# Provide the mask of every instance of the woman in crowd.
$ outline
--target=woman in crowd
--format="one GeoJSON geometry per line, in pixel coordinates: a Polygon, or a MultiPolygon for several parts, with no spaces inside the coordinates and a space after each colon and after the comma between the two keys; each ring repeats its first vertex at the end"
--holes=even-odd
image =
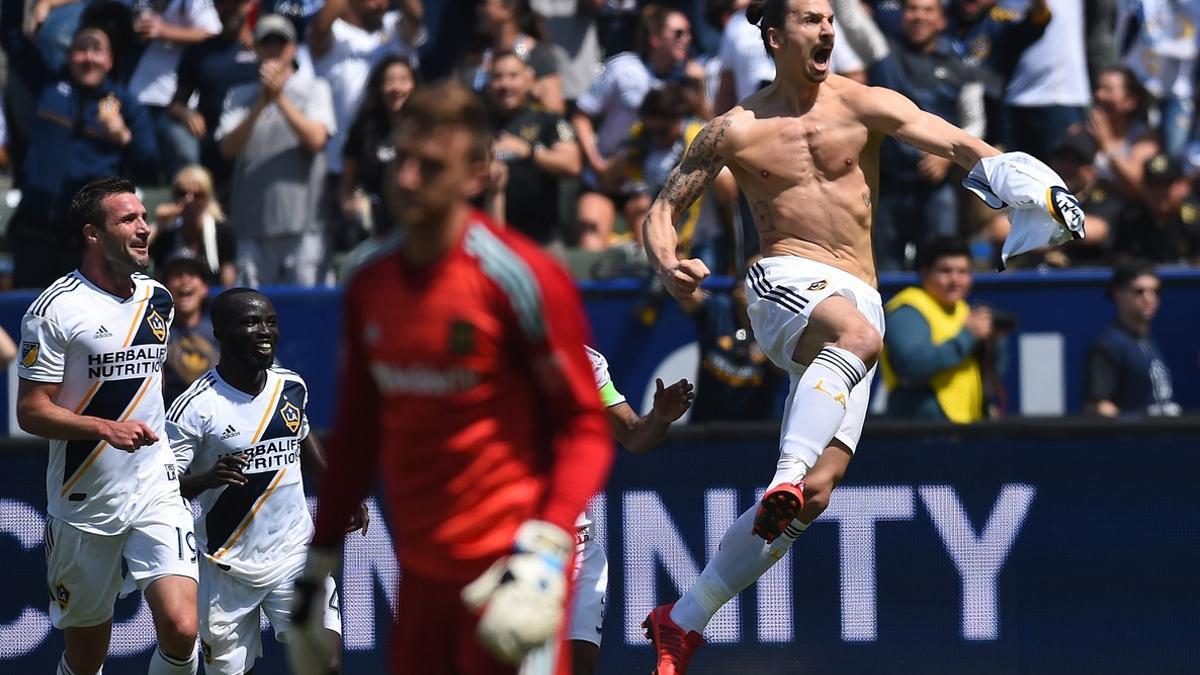
{"type": "Polygon", "coordinates": [[[172,183],[172,201],[158,206],[155,216],[158,228],[151,245],[151,256],[158,267],[182,249],[187,249],[194,256],[205,262],[211,273],[209,281],[227,287],[234,284],[236,277],[236,243],[233,233],[225,224],[225,215],[214,195],[213,179],[208,170],[200,166],[192,165],[179,170],[172,183]]]}

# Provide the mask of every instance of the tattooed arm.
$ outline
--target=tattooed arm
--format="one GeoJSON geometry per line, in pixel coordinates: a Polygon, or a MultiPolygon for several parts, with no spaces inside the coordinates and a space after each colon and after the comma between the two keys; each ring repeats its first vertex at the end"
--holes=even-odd
{"type": "Polygon", "coordinates": [[[710,272],[701,260],[679,260],[676,255],[677,239],[675,224],[687,208],[701,195],[722,169],[730,150],[727,132],[732,122],[729,114],[711,120],[696,136],[679,165],[672,170],[663,188],[652,205],[644,223],[643,242],[650,262],[671,295],[677,298],[689,297],[710,272]]]}

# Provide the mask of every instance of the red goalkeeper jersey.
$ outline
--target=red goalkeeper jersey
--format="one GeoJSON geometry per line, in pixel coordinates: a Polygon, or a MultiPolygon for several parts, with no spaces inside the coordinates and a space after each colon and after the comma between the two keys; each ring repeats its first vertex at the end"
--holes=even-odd
{"type": "Polygon", "coordinates": [[[469,581],[510,550],[516,528],[527,518],[543,519],[570,531],[586,500],[603,486],[612,460],[612,443],[584,348],[589,333],[579,297],[571,278],[532,242],[495,226],[478,212],[470,212],[457,242],[438,262],[417,270],[403,258],[403,239],[358,269],[347,285],[337,410],[329,451],[329,467],[322,481],[314,546],[337,546],[353,508],[369,491],[378,471],[385,484],[390,524],[402,568],[430,578],[469,581]]]}

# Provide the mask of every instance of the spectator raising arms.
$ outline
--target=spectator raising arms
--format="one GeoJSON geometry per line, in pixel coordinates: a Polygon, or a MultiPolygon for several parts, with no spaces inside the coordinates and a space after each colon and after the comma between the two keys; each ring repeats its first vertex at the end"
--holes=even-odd
{"type": "Polygon", "coordinates": [[[217,137],[222,155],[235,161],[233,177],[231,219],[237,237],[238,265],[242,282],[251,286],[277,284],[316,285],[326,246],[318,205],[325,173],[323,150],[336,125],[329,85],[306,69],[296,70],[296,37],[294,25],[281,15],[267,15],[259,18],[254,32],[260,65],[260,82],[235,87],[227,97],[217,137]]]}
{"type": "Polygon", "coordinates": [[[386,164],[394,158],[393,133],[404,106],[416,85],[415,72],[408,61],[396,55],[386,57],[376,65],[368,79],[362,102],[347,135],[342,158],[342,171],[338,196],[343,222],[356,222],[360,229],[334,230],[335,247],[340,248],[337,237],[347,237],[340,244],[352,243],[366,233],[382,234],[391,229],[391,223],[382,210],[382,183],[386,164]]]}
{"type": "Polygon", "coordinates": [[[535,75],[533,68],[514,52],[503,52],[493,57],[488,88],[495,133],[493,152],[496,159],[506,164],[508,176],[504,202],[504,212],[495,216],[542,245],[561,245],[558,190],[558,178],[578,176],[583,162],[570,125],[560,116],[534,103],[530,97],[535,75]]]}
{"type": "Polygon", "coordinates": [[[1143,169],[1146,162],[1159,151],[1160,144],[1145,122],[1149,94],[1133,72],[1122,66],[1108,68],[1101,72],[1094,93],[1094,104],[1086,127],[1097,141],[1099,149],[1096,159],[1096,167],[1099,178],[1109,181],[1127,198],[1138,198],[1143,187],[1143,169]]]}
{"type": "Polygon", "coordinates": [[[21,18],[5,10],[0,28],[11,66],[17,67],[36,93],[36,109],[17,185],[22,191],[22,200],[9,225],[8,237],[14,263],[13,284],[15,288],[41,288],[80,265],[83,251],[79,233],[68,228],[65,195],[69,195],[94,178],[119,174],[122,168],[144,176],[156,170],[157,151],[152,123],[144,108],[123,88],[110,79],[114,57],[108,35],[99,29],[84,27],[76,31],[69,48],[65,71],[58,75],[46,71],[36,49],[19,30],[21,18]]]}
{"type": "Polygon", "coordinates": [[[642,10],[638,52],[626,52],[615,55],[606,61],[600,74],[589,89],[579,100],[572,120],[587,167],[581,179],[583,192],[578,201],[578,219],[581,230],[580,246],[589,250],[602,250],[608,245],[620,197],[601,188],[600,176],[607,171],[614,155],[637,118],[639,107],[647,92],[666,83],[683,84],[689,82],[702,89],[705,75],[703,67],[689,58],[692,30],[684,13],[650,4],[642,10]]]}

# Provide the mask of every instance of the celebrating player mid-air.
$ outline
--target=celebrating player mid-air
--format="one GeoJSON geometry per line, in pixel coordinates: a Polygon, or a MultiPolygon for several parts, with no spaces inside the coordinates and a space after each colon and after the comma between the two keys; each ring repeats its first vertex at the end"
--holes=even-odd
{"type": "Polygon", "coordinates": [[[68,219],[85,243],[82,267],[56,281],[37,297],[22,320],[17,417],[22,430],[51,440],[47,475],[48,517],[45,542],[52,625],[64,631],[65,651],[57,671],[58,675],[91,674],[101,671],[109,645],[114,605],[126,575],[140,588],[151,609],[159,644],[151,658],[149,675],[196,674],[196,553],[191,514],[181,498],[175,463],[166,441],[162,372],[174,309],[168,290],[142,273],[150,264],[146,211],[130,182],[116,178],[99,178],[82,187],[72,199],[68,219]]]}
{"type": "MultiPolygon", "coordinates": [[[[328,635],[319,629],[320,595],[311,586],[333,569],[347,519],[379,474],[387,487],[389,520],[403,572],[390,660],[393,674],[514,675],[523,656],[561,632],[576,518],[607,477],[613,449],[583,345],[589,336],[578,293],[566,272],[532,242],[493,223],[467,203],[486,183],[491,122],[482,101],[460,85],[442,82],[414,92],[395,136],[396,153],[385,184],[386,205],[402,231],[351,276],[345,293],[338,404],[330,446],[330,467],[321,489],[316,530],[295,615],[304,628],[287,638],[294,673],[315,673],[329,647],[328,635]]],[[[569,662],[558,652],[561,672],[569,672],[569,662]]]]}
{"type": "Polygon", "coordinates": [[[828,504],[831,493],[843,477],[860,436],[884,326],[871,248],[872,206],[877,192],[879,144],[886,135],[953,162],[973,173],[1006,204],[1040,212],[1073,229],[1080,221],[1077,203],[1048,169],[1045,183],[1016,194],[1007,163],[1022,164],[1033,158],[1019,155],[995,157],[999,151],[888,89],[865,86],[828,72],[834,39],[833,14],[828,0],[754,0],[747,11],[747,19],[759,25],[767,50],[776,62],[777,79],[707,125],[668,180],[645,221],[644,247],[668,291],[678,299],[691,296],[709,272],[700,260],[677,259],[674,223],[723,167],[729,167],[750,204],[766,257],[750,268],[747,279],[748,310],[756,338],[773,363],[790,373],[790,392],[784,412],[776,472],[762,500],[735,520],[698,580],[676,603],[655,608],[644,623],[658,653],[657,675],[683,673],[714,613],[775,563],[828,504]]]}
{"type": "MultiPolygon", "coordinates": [[[[195,525],[200,555],[199,622],[206,672],[234,675],[250,672],[262,652],[259,608],[266,613],[277,636],[286,641],[295,580],[302,571],[313,528],[304,493],[300,459],[321,472],[326,464],[319,441],[310,433],[307,415],[308,386],[294,371],[273,366],[279,333],[277,316],[270,299],[250,288],[233,288],[222,293],[212,304],[213,329],[220,346],[220,363],[199,378],[175,400],[167,415],[167,433],[181,474],[180,487],[183,497],[200,501],[201,514],[195,525]]],[[[341,633],[341,617],[333,578],[323,579],[322,623],[336,643],[341,633]]],[[[367,529],[366,509],[361,505],[350,527],[367,529]]],[[[329,668],[337,670],[339,652],[334,650],[329,668]]]]}

